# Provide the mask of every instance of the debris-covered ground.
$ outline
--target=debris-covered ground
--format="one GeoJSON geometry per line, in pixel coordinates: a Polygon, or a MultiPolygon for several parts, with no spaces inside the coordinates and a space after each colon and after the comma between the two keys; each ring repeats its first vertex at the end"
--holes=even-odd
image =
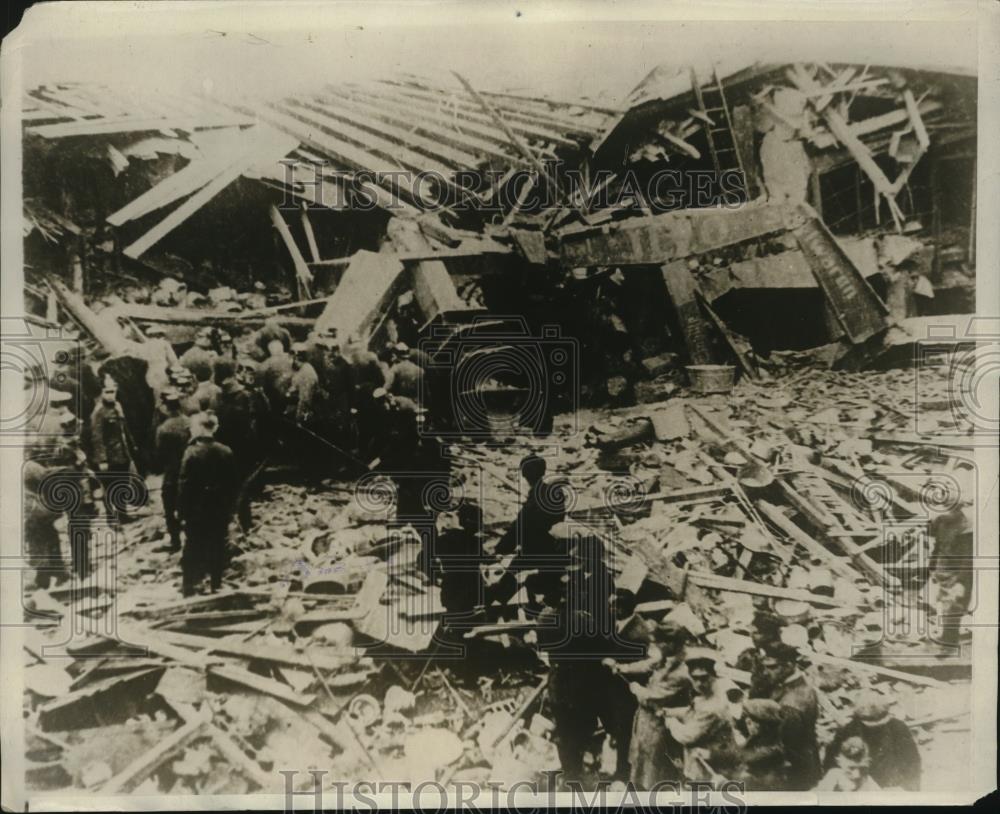
{"type": "MultiPolygon", "coordinates": [[[[559,768],[546,692],[547,665],[538,657],[530,627],[513,618],[465,629],[466,653],[455,655],[438,637],[443,612],[435,587],[416,566],[419,544],[415,530],[395,527],[386,493],[349,482],[290,482],[276,471],[255,504],[255,524],[247,534],[233,537],[232,564],[221,592],[181,599],[179,556],[169,552],[156,496],[144,514],[125,526],[113,557],[84,584],[61,583],[29,596],[36,626],[26,629],[26,717],[30,788],[209,794],[284,789],[283,769],[299,769],[297,783],[308,789],[311,768],[328,770],[327,780],[516,782],[559,768]]],[[[731,396],[698,397],[684,390],[668,401],[560,417],[550,438],[513,437],[500,444],[454,443],[453,499],[481,503],[487,552],[513,519],[522,498],[517,464],[529,450],[545,456],[571,487],[567,521],[604,534],[618,583],[636,591],[641,615],[682,620],[698,641],[719,651],[728,678],[745,687],[749,676],[733,667],[748,638],[754,612],[766,607],[785,620],[782,638],[795,646],[822,701],[818,733],[822,744],[849,718],[860,688],[872,687],[912,729],[921,750],[924,789],[959,788],[967,770],[969,655],[943,649],[935,625],[936,597],[927,580],[926,535],[887,545],[886,531],[966,503],[974,470],[957,434],[953,447],[932,445],[914,433],[915,372],[853,374],[812,371],[778,379],[765,388],[743,381],[731,396]],[[872,478],[893,490],[866,488],[872,478]]],[[[943,432],[951,420],[943,374],[921,375],[922,419],[943,432]]],[[[585,764],[592,777],[609,779],[614,769],[614,742],[598,731],[585,764]]]]}

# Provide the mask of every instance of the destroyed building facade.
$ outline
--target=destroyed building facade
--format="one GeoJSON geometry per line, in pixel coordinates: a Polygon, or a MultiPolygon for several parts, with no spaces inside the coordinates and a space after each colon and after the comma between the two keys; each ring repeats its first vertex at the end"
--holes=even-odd
{"type": "MultiPolygon", "coordinates": [[[[109,587],[95,573],[31,591],[25,649],[28,787],[39,790],[150,794],[271,792],[310,788],[308,769],[328,769],[330,781],[362,779],[516,784],[566,767],[569,736],[558,708],[559,658],[544,651],[546,593],[497,552],[545,504],[534,483],[557,484],[561,515],[551,535],[574,552],[556,563],[557,583],[590,592],[605,574],[651,628],[683,630],[691,652],[708,649],[715,680],[749,703],[756,689],[755,630],[768,617],[819,700],[811,723],[824,774],[838,767],[839,734],[872,705],[905,724],[930,783],[961,782],[971,675],[967,621],[973,585],[941,558],[972,556],[975,487],[966,428],[950,411],[948,370],[912,365],[926,316],[955,321],[975,307],[976,76],[887,64],[720,64],[656,67],[618,108],[475,87],[459,73],[440,80],[404,74],[277,99],[140,97],[110,86],[65,82],[27,89],[23,99],[25,317],[33,332],[58,331],[65,341],[52,356],[82,347],[78,370],[46,386],[72,392],[75,417],[86,423],[101,393],[86,393],[85,374],[117,391],[134,454],[137,516],[91,552],[96,562],[114,561],[120,581],[109,587]],[[166,351],[179,357],[210,335],[261,370],[275,340],[319,370],[323,410],[334,409],[339,358],[355,375],[338,419],[285,412],[253,437],[260,444],[252,523],[232,533],[222,591],[181,597],[180,558],[166,546],[161,474],[154,463],[166,351]],[[387,375],[365,391],[359,377],[368,355],[388,370],[403,358],[421,370],[411,392],[387,375]],[[413,402],[414,426],[398,427],[384,414],[370,427],[370,405],[388,396],[413,402]],[[94,624],[112,609],[118,627],[60,641],[61,626],[77,612],[94,624]],[[467,572],[487,586],[463,615],[452,611],[467,572]],[[549,475],[531,482],[524,456],[544,458],[549,475]],[[490,598],[507,577],[517,582],[503,601],[490,598]],[[588,564],[581,538],[601,554],[588,564]],[[931,423],[914,432],[914,410],[931,423]]],[[[579,739],[584,784],[629,780],[643,747],[638,726],[615,729],[604,717],[579,739]]],[[[734,779],[781,791],[736,760],[704,769],[715,786],[734,779]]],[[[28,450],[28,461],[51,467],[68,433],[53,432],[28,450]]],[[[693,749],[680,749],[666,770],[687,781],[693,749]]],[[[73,518],[51,522],[66,549],[73,518]]],[[[36,483],[28,496],[44,507],[47,492],[36,483]]],[[[610,674],[628,691],[620,663],[610,674]]]]}

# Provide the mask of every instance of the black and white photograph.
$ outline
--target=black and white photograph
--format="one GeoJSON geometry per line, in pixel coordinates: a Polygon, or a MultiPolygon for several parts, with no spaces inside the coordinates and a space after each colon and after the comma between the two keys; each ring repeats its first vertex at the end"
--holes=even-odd
{"type": "Polygon", "coordinates": [[[752,804],[974,804],[996,789],[998,495],[1000,4],[983,2],[810,4],[478,3],[452,2],[93,2],[36,4],[2,44],[2,190],[1,622],[3,810],[452,809],[609,805],[744,809],[752,804]]]}

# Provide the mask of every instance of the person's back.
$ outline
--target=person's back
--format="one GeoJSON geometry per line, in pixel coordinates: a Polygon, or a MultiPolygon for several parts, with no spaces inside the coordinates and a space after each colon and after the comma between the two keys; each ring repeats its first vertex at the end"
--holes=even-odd
{"type": "Polygon", "coordinates": [[[209,437],[198,437],[189,442],[182,460],[180,475],[179,510],[186,523],[213,525],[227,523],[231,512],[238,482],[234,456],[230,448],[209,437]]]}
{"type": "Polygon", "coordinates": [[[164,482],[176,482],[179,477],[181,464],[190,436],[188,416],[182,413],[177,413],[166,418],[157,429],[156,436],[156,458],[158,466],[163,475],[164,482]]]}

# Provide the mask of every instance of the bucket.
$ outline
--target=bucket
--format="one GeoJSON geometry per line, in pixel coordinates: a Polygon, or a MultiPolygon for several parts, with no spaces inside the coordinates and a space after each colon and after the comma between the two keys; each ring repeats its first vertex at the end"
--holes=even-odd
{"type": "Polygon", "coordinates": [[[692,389],[702,394],[721,393],[731,393],[735,383],[735,367],[728,365],[688,365],[686,369],[692,389]]]}

